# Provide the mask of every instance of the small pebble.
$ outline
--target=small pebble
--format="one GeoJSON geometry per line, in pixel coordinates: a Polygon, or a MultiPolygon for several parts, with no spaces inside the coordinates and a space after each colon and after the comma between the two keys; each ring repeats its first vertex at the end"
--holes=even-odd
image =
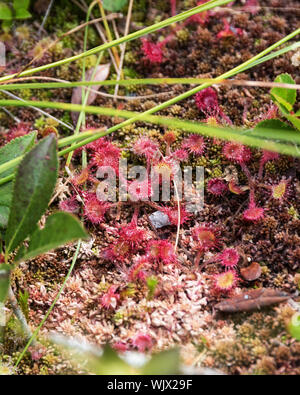
{"type": "Polygon", "coordinates": [[[170,225],[169,217],[165,214],[160,211],[156,211],[149,216],[149,218],[153,226],[157,229],[161,228],[165,226],[170,225]]]}

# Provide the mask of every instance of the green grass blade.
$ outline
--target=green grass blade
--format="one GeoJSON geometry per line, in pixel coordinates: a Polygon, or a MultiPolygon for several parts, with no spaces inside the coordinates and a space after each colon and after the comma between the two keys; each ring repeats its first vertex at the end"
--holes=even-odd
{"type": "MultiPolygon", "coordinates": [[[[182,84],[189,85],[206,83],[217,84],[221,82],[219,79],[213,78],[145,78],[143,79],[113,80],[99,81],[88,81],[66,82],[33,83],[17,83],[0,85],[0,88],[9,91],[24,89],[47,89],[70,88],[85,86],[85,87],[97,85],[104,86],[110,86],[119,85],[123,86],[138,85],[156,85],[167,84],[165,85],[182,84]]],[[[293,51],[300,47],[300,42],[296,42],[296,43],[289,45],[282,49],[274,52],[254,62],[246,67],[240,70],[244,71],[288,52],[293,51]]]]}
{"type": "Polygon", "coordinates": [[[15,77],[20,77],[29,75],[68,63],[74,61],[78,60],[85,57],[108,49],[121,44],[144,36],[159,30],[172,24],[186,19],[187,18],[200,12],[209,10],[218,6],[223,6],[231,2],[233,0],[213,0],[206,3],[167,19],[135,32],[131,33],[128,35],[104,44],[79,54],[62,60],[28,70],[18,73],[13,74],[0,78],[0,82],[3,81],[7,81],[15,77]]]}

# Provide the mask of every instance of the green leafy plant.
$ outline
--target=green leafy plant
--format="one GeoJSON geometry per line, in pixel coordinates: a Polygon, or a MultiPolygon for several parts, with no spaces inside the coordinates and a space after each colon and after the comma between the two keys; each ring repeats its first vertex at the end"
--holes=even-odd
{"type": "MultiPolygon", "coordinates": [[[[296,101],[296,97],[297,93],[296,90],[291,89],[287,88],[271,88],[271,96],[273,101],[277,105],[284,117],[288,120],[300,131],[300,112],[294,112],[294,105],[296,101]]],[[[275,82],[279,82],[285,84],[290,84],[295,85],[295,82],[289,74],[285,73],[278,76],[275,80],[275,82]]]]}
{"type": "MultiPolygon", "coordinates": [[[[26,152],[16,171],[15,180],[1,187],[1,193],[5,189],[5,197],[1,202],[1,246],[4,242],[5,258],[5,264],[0,265],[0,302],[4,302],[10,289],[9,280],[9,275],[15,264],[23,260],[32,258],[73,240],[87,238],[87,234],[77,219],[71,215],[63,212],[58,212],[49,216],[43,229],[38,226],[41,216],[45,213],[56,184],[58,164],[56,137],[52,134],[42,140],[32,148],[34,141],[35,133],[14,140],[0,150],[0,164],[4,159],[4,155],[14,159],[19,151],[26,152]]],[[[25,302],[26,298],[24,294],[20,299],[25,302]]]]}
{"type": "MultiPolygon", "coordinates": [[[[33,147],[36,135],[36,131],[22,137],[17,138],[11,141],[11,142],[0,148],[0,165],[5,163],[8,161],[16,159],[20,154],[24,154],[30,150],[33,147]]],[[[0,230],[4,230],[7,226],[9,214],[9,208],[11,203],[12,197],[12,190],[13,186],[11,182],[7,184],[0,186],[0,230]]],[[[10,170],[5,171],[3,175],[5,177],[9,176],[14,173],[13,169],[8,169],[10,170]]]]}
{"type": "Polygon", "coordinates": [[[158,281],[157,277],[153,276],[151,276],[147,278],[148,295],[147,297],[148,299],[152,299],[154,297],[155,291],[157,287],[158,283],[158,281]]]}
{"type": "Polygon", "coordinates": [[[0,20],[2,20],[3,21],[2,26],[4,29],[10,27],[13,20],[16,19],[18,20],[27,19],[31,17],[31,15],[28,9],[30,5],[30,0],[12,0],[14,1],[8,3],[4,2],[0,2],[0,20]]]}

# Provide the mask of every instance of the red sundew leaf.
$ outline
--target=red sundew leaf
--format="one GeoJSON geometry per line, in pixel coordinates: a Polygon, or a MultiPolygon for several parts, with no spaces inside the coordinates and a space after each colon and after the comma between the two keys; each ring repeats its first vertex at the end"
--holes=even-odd
{"type": "Polygon", "coordinates": [[[215,304],[215,309],[222,312],[231,313],[247,311],[251,311],[283,302],[287,301],[291,296],[285,292],[269,288],[259,288],[261,289],[250,290],[243,293],[230,299],[226,299],[216,305],[215,304]]]}
{"type": "Polygon", "coordinates": [[[253,281],[257,279],[261,276],[262,271],[261,267],[257,262],[253,262],[252,264],[245,268],[242,268],[240,271],[241,275],[245,280],[249,281],[253,281]]]}
{"type": "MultiPolygon", "coordinates": [[[[110,70],[110,64],[104,64],[97,66],[96,71],[94,77],[92,81],[102,81],[106,80],[109,74],[110,70]]],[[[71,102],[73,104],[82,104],[82,87],[79,86],[73,89],[72,97],[71,102]]],[[[89,86],[92,91],[91,91],[87,90],[88,96],[87,105],[91,105],[95,100],[97,96],[97,92],[92,92],[94,91],[98,91],[101,85],[89,86]]],[[[86,73],[85,80],[87,81],[91,81],[94,72],[94,68],[90,68],[86,73]]],[[[72,112],[72,118],[74,123],[76,123],[78,118],[78,112],[72,112]]]]}

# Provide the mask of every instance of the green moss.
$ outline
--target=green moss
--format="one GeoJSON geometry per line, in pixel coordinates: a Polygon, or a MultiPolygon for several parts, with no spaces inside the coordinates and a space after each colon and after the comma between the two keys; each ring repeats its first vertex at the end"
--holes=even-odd
{"type": "Polygon", "coordinates": [[[50,52],[54,55],[56,59],[60,58],[63,54],[64,46],[63,42],[60,41],[58,42],[50,48],[49,52],[50,52]]]}
{"type": "Polygon", "coordinates": [[[188,30],[186,29],[182,29],[178,31],[177,30],[176,35],[177,37],[179,42],[182,43],[186,43],[190,38],[190,34],[188,30]]]}
{"type": "Polygon", "coordinates": [[[35,120],[34,127],[39,130],[43,128],[44,128],[45,124],[45,118],[46,117],[42,116],[40,117],[35,120]]]}
{"type": "Polygon", "coordinates": [[[222,177],[223,173],[222,169],[218,167],[217,167],[213,169],[210,175],[213,178],[217,178],[222,177]]]}
{"type": "Polygon", "coordinates": [[[288,214],[292,216],[294,220],[295,219],[299,219],[299,215],[298,211],[294,206],[290,206],[290,208],[288,210],[288,214]]]}
{"type": "Polygon", "coordinates": [[[90,47],[91,48],[99,45],[99,36],[97,32],[93,26],[89,26],[88,33],[88,47],[90,47]]]}
{"type": "Polygon", "coordinates": [[[77,68],[78,66],[81,70],[83,68],[84,62],[85,60],[85,67],[87,71],[89,69],[96,66],[97,62],[98,56],[93,54],[87,57],[80,59],[76,62],[77,68]]]}
{"type": "Polygon", "coordinates": [[[136,22],[141,22],[145,19],[147,11],[147,0],[135,0],[133,4],[132,17],[132,19],[136,22]]]}
{"type": "Polygon", "coordinates": [[[17,91],[19,92],[15,94],[17,95],[23,99],[26,100],[30,100],[33,95],[32,96],[32,91],[29,89],[23,89],[19,91],[17,91]]]}
{"type": "MultiPolygon", "coordinates": [[[[61,121],[65,123],[70,124],[72,125],[73,123],[71,117],[71,113],[67,112],[64,112],[64,113],[60,118],[61,121]]],[[[61,124],[61,128],[63,132],[67,132],[66,131],[70,132],[70,130],[64,126],[62,125],[61,124]]]]}
{"type": "Polygon", "coordinates": [[[118,311],[114,314],[113,319],[116,324],[121,323],[123,322],[126,316],[125,315],[123,311],[118,311]]]}
{"type": "Polygon", "coordinates": [[[125,60],[125,64],[137,64],[138,60],[136,55],[135,52],[131,51],[127,51],[129,52],[126,52],[124,59],[125,60]]]}
{"type": "Polygon", "coordinates": [[[196,162],[196,165],[199,166],[207,167],[209,162],[209,160],[204,156],[200,157],[196,162]]]}

